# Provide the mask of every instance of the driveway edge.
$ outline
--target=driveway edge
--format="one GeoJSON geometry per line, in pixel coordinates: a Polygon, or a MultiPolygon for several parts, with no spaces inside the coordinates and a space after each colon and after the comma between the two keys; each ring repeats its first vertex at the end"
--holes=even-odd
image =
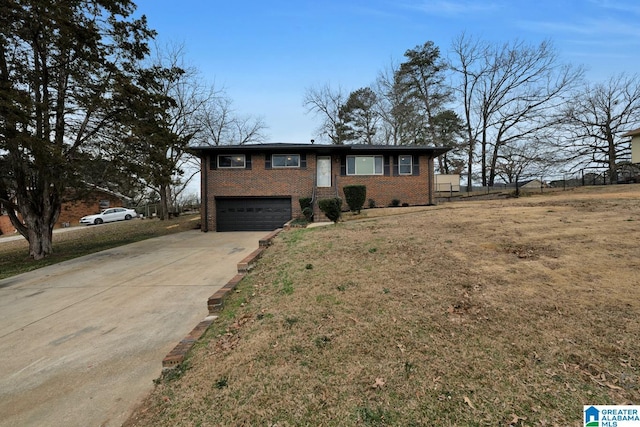
{"type": "Polygon", "coordinates": [[[199,339],[218,316],[213,314],[222,310],[224,301],[231,291],[232,292],[242,280],[247,273],[255,264],[273,240],[282,230],[281,228],[275,230],[259,240],[259,247],[237,264],[237,269],[238,273],[221,288],[208,298],[207,304],[209,315],[204,319],[183,339],[166,355],[162,361],[163,370],[168,370],[174,368],[184,361],[185,357],[199,339]]]}

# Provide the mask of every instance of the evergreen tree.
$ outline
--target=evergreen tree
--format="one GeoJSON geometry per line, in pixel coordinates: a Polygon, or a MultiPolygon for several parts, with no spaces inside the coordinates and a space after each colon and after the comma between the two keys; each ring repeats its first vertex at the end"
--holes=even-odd
{"type": "Polygon", "coordinates": [[[29,242],[29,255],[35,259],[41,259],[52,252],[52,231],[60,213],[63,194],[68,187],[78,184],[77,164],[87,157],[82,154],[102,131],[116,120],[119,112],[112,95],[116,79],[124,79],[135,68],[134,64],[148,54],[147,40],[155,35],[147,27],[145,17],[132,19],[135,5],[128,0],[4,0],[0,9],[0,154],[2,169],[0,173],[0,201],[7,211],[14,226],[29,242]]]}

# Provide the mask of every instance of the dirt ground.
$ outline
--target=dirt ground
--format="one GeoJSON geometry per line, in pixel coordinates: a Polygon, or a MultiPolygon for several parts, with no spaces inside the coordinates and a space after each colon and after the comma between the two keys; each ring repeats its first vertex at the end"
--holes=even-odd
{"type": "Polygon", "coordinates": [[[288,231],[280,234],[256,268],[250,274],[184,366],[158,382],[155,390],[129,421],[128,426],[186,425],[233,426],[353,425],[524,426],[581,426],[583,404],[640,404],[640,184],[608,187],[593,187],[512,199],[447,203],[438,206],[364,210],[360,216],[345,215],[345,221],[333,226],[288,231]]]}

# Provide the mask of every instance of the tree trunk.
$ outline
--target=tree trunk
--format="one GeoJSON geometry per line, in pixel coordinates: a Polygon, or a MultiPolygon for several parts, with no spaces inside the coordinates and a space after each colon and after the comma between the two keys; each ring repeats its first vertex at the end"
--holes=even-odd
{"type": "Polygon", "coordinates": [[[49,186],[46,191],[41,192],[35,188],[30,191],[23,190],[21,194],[17,194],[18,206],[22,216],[22,222],[20,222],[20,218],[15,215],[10,213],[10,219],[15,228],[22,234],[29,243],[29,256],[36,260],[42,259],[53,252],[52,237],[53,229],[61,211],[61,203],[54,186],[49,186]],[[37,206],[41,211],[33,209],[32,206],[37,206]]]}
{"type": "Polygon", "coordinates": [[[474,146],[474,142],[472,138],[470,138],[469,143],[468,159],[467,170],[467,192],[471,192],[472,190],[472,180],[473,162],[474,146]]]}
{"type": "Polygon", "coordinates": [[[53,253],[52,234],[54,223],[51,223],[44,218],[33,218],[30,220],[26,220],[29,246],[29,255],[35,260],[43,259],[47,255],[53,253]]]}
{"type": "Polygon", "coordinates": [[[446,153],[439,157],[440,165],[439,164],[441,174],[449,174],[450,169],[449,166],[449,162],[446,153]]]}
{"type": "Polygon", "coordinates": [[[487,149],[487,135],[486,128],[482,130],[481,151],[481,167],[482,187],[487,186],[487,173],[486,169],[487,149]]]}
{"type": "Polygon", "coordinates": [[[497,165],[498,157],[501,144],[497,138],[492,154],[489,170],[489,175],[488,180],[486,185],[490,186],[494,186],[495,182],[497,165]]]}
{"type": "Polygon", "coordinates": [[[608,163],[609,179],[611,184],[616,184],[618,180],[617,167],[617,158],[616,145],[614,142],[613,134],[609,131],[607,132],[608,152],[608,163]]]}
{"type": "Polygon", "coordinates": [[[165,184],[161,184],[160,187],[160,220],[164,220],[168,219],[168,201],[167,192],[168,186],[165,184]]]}

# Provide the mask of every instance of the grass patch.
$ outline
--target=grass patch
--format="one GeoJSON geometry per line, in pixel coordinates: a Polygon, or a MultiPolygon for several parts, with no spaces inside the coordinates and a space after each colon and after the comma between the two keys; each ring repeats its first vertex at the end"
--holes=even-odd
{"type": "Polygon", "coordinates": [[[521,199],[461,202],[408,212],[411,208],[394,209],[400,214],[342,222],[333,227],[312,228],[291,238],[289,232],[281,233],[227,303],[221,316],[188,358],[191,368],[175,381],[159,384],[126,425],[131,426],[241,425],[404,426],[565,426],[581,424],[583,404],[635,404],[640,401],[640,289],[637,285],[637,242],[629,237],[640,234],[639,222],[625,219],[640,217],[640,185],[546,194],[521,199]],[[296,284],[294,292],[283,297],[284,279],[296,284]],[[217,387],[219,379],[227,379],[227,386],[217,387]],[[313,259],[313,271],[303,267],[313,259]],[[374,257],[367,248],[377,248],[374,257]]]}

